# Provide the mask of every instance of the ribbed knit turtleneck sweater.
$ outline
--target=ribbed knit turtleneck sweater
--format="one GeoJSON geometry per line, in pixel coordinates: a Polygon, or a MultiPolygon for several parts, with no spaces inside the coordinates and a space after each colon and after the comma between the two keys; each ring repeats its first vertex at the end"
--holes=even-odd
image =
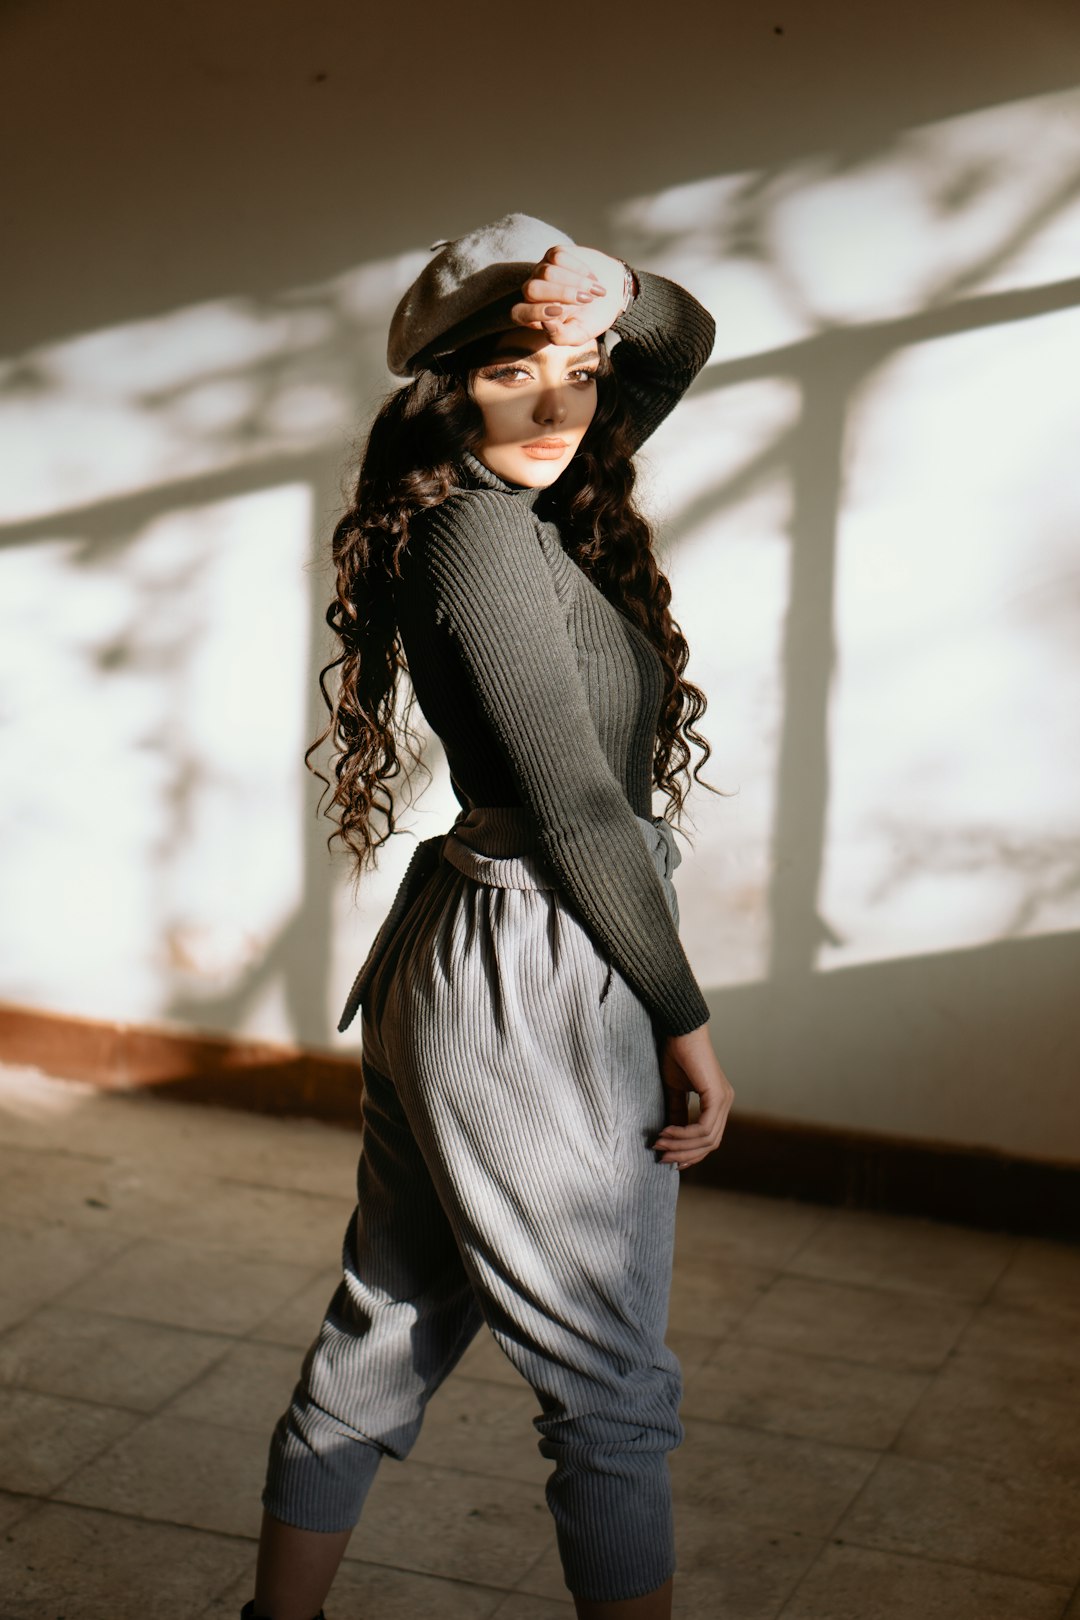
{"type": "MultiPolygon", "coordinates": [[[[652,764],[663,689],[663,662],[643,632],[603,596],[565,552],[547,491],[509,484],[467,452],[460,484],[445,502],[412,518],[398,595],[399,626],[410,675],[421,710],[444,746],[456,795],[463,807],[525,805],[536,818],[540,848],[563,895],[609,959],[650,1009],[657,1033],[684,1033],[708,1021],[709,1011],[682,947],[660,881],[634,818],[652,816],[652,764]]],[[[661,276],[637,270],[638,295],[613,325],[621,341],[611,349],[612,364],[632,414],[636,449],[675,405],[711,353],[715,329],[711,315],[683,288],[661,276]]]]}

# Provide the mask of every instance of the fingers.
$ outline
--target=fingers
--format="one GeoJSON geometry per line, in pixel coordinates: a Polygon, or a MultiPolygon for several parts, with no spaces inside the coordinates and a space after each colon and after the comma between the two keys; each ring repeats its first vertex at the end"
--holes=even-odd
{"type": "Polygon", "coordinates": [[[566,304],[588,304],[605,295],[607,291],[600,282],[585,275],[571,276],[561,269],[550,276],[544,277],[535,274],[522,284],[522,295],[529,302],[558,302],[566,304]]]}
{"type": "Polygon", "coordinates": [[[582,255],[576,254],[560,245],[551,247],[522,286],[523,300],[533,303],[550,302],[589,304],[597,298],[605,296],[607,290],[582,255]]]}
{"type": "Polygon", "coordinates": [[[575,269],[589,269],[586,255],[575,246],[557,242],[544,253],[542,262],[549,262],[557,264],[565,263],[575,269]]]}
{"type": "Polygon", "coordinates": [[[545,331],[552,344],[578,344],[588,341],[590,335],[578,317],[577,310],[580,306],[548,303],[519,303],[511,307],[510,316],[514,323],[545,331]]]}
{"type": "Polygon", "coordinates": [[[672,1088],[666,1087],[669,1101],[668,1122],[652,1144],[653,1150],[661,1154],[661,1163],[675,1163],[681,1169],[698,1162],[720,1145],[735,1093],[725,1078],[723,1087],[707,1083],[700,1092],[701,1110],[698,1119],[692,1123],[686,1122],[685,1093],[682,1117],[677,1117],[670,1108],[672,1088]]]}
{"type": "Polygon", "coordinates": [[[675,1138],[665,1138],[663,1142],[658,1139],[653,1148],[661,1154],[661,1162],[673,1162],[681,1164],[695,1162],[705,1157],[719,1145],[719,1141],[696,1134],[696,1128],[691,1128],[692,1134],[684,1134],[680,1131],[675,1138]]]}
{"type": "Polygon", "coordinates": [[[599,279],[585,254],[562,244],[557,244],[548,249],[537,267],[536,273],[547,275],[546,266],[553,265],[561,272],[570,272],[579,277],[583,276],[595,282],[599,279]]]}

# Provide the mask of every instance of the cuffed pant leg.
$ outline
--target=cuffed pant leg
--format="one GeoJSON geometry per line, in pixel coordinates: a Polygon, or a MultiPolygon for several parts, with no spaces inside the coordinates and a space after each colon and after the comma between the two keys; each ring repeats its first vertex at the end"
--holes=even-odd
{"type": "Polygon", "coordinates": [[[681,1431],[673,1408],[662,1397],[646,1415],[646,1426],[613,1418],[609,1414],[598,1418],[568,1417],[550,1423],[539,1450],[557,1462],[546,1489],[566,1581],[573,1595],[595,1601],[625,1600],[654,1591],[669,1579],[675,1568],[674,1526],[667,1452],[680,1442],[681,1431]]]}
{"type": "Polygon", "coordinates": [[[271,1439],[263,1504],[274,1517],[306,1530],[337,1531],[354,1527],[382,1456],[405,1457],[418,1434],[427,1400],[460,1358],[482,1320],[453,1235],[391,1082],[364,1056],[364,1130],[358,1170],[358,1202],[344,1239],[342,1281],[333,1295],[318,1335],[307,1354],[288,1410],[281,1416],[271,1439]]]}

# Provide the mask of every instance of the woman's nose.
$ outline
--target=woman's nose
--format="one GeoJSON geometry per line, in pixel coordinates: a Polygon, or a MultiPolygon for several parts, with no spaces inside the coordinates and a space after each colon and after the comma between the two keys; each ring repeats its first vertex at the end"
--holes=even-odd
{"type": "Polygon", "coordinates": [[[566,416],[566,404],[562,389],[556,386],[544,389],[539,396],[534,412],[534,419],[541,423],[558,422],[566,416]]]}

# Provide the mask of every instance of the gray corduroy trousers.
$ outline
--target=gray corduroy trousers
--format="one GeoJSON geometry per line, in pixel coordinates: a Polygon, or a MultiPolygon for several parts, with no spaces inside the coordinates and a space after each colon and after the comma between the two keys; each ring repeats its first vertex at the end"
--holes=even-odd
{"type": "MultiPolygon", "coordinates": [[[[675,1568],[667,1454],[681,1441],[679,1361],[664,1344],[679,1175],[649,1148],[665,1117],[656,1043],[647,1009],[563,901],[531,840],[525,811],[482,808],[459,815],[436,864],[397,924],[365,997],[362,1024],[364,1119],[356,1208],[344,1241],[343,1276],[272,1439],[263,1504],[274,1517],[303,1528],[333,1532],[354,1526],[382,1455],[404,1459],[418,1435],[426,1404],[484,1323],[538,1396],[539,1450],[555,1463],[546,1488],[568,1588],[577,1596],[602,1602],[638,1596],[663,1584],[675,1568]]],[[[678,921],[671,874],[680,857],[666,822],[637,818],[678,921]]]]}

